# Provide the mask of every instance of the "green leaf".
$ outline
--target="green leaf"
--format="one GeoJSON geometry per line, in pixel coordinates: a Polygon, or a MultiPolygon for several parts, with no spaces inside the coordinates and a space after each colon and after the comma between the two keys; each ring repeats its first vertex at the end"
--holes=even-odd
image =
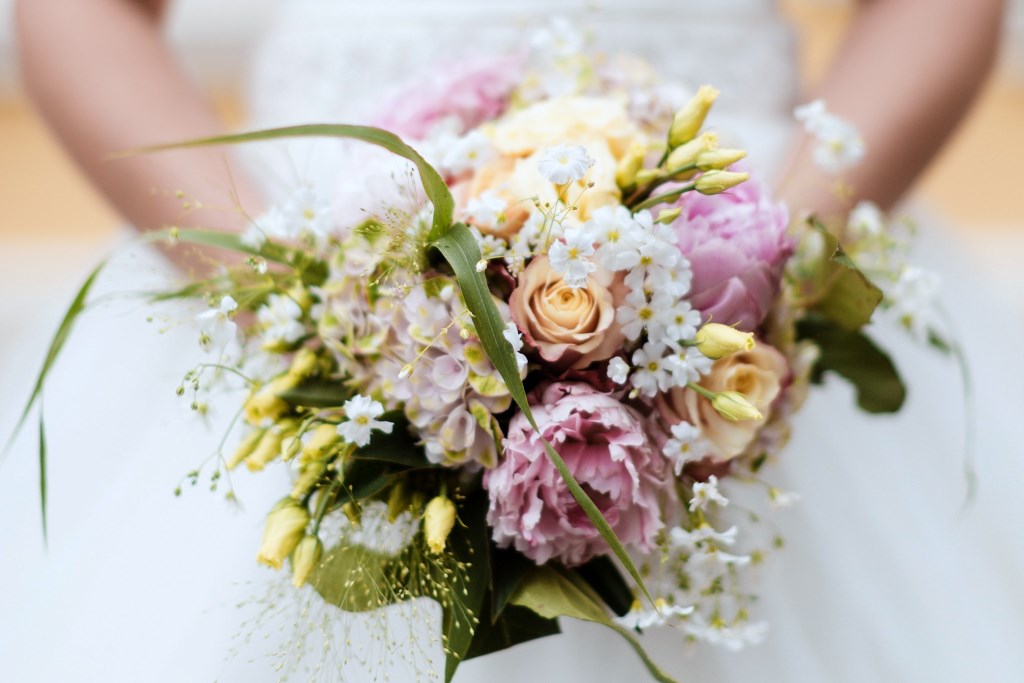
{"type": "Polygon", "coordinates": [[[629,612],[634,600],[634,594],[611,559],[606,556],[599,556],[585,564],[576,568],[578,574],[601,598],[617,616],[621,616],[629,612]]]}
{"type": "Polygon", "coordinates": [[[536,565],[530,560],[520,553],[510,549],[500,549],[492,545],[490,549],[491,553],[492,579],[492,588],[490,612],[493,621],[500,616],[522,581],[536,565]]]}
{"type": "Polygon", "coordinates": [[[625,638],[643,662],[654,679],[664,683],[676,683],[673,679],[661,670],[648,655],[634,635],[628,630],[613,622],[601,605],[599,599],[581,578],[565,574],[550,566],[535,567],[510,600],[512,604],[528,608],[545,618],[555,618],[564,616],[600,624],[612,629],[625,638]]]}
{"type": "Polygon", "coordinates": [[[312,379],[304,382],[280,394],[279,397],[293,406],[298,406],[318,408],[331,408],[340,407],[352,397],[352,390],[344,385],[341,381],[324,379],[312,379]]]}
{"type": "Polygon", "coordinates": [[[346,544],[328,550],[310,576],[309,582],[325,601],[347,611],[354,612],[366,612],[383,607],[381,587],[389,584],[388,572],[394,559],[363,546],[346,544]]]}
{"type": "Polygon", "coordinates": [[[443,644],[446,656],[445,682],[449,683],[454,675],[458,666],[466,657],[471,647],[478,625],[484,621],[481,617],[486,609],[486,597],[491,570],[488,552],[489,536],[486,521],[488,498],[485,491],[479,490],[469,496],[460,507],[459,513],[462,524],[457,524],[448,538],[448,550],[468,567],[464,588],[455,605],[449,605],[444,609],[442,619],[443,644]]]}
{"type": "Polygon", "coordinates": [[[433,241],[445,233],[451,226],[454,210],[454,201],[443,178],[417,151],[402,141],[397,135],[379,128],[341,124],[310,124],[235,134],[210,137],[183,142],[152,146],[129,151],[126,155],[155,152],[165,150],[260,141],[296,137],[329,137],[355,139],[381,147],[410,161],[417,167],[425,192],[434,206],[434,214],[429,239],[433,241]]]}
{"type": "Polygon", "coordinates": [[[395,424],[390,434],[379,431],[372,432],[370,443],[356,450],[352,455],[353,460],[375,460],[415,469],[439,467],[426,459],[422,449],[410,433],[408,420],[401,411],[390,411],[383,414],[380,419],[395,424]]]}
{"type": "Polygon", "coordinates": [[[883,294],[856,266],[842,248],[837,238],[829,232],[820,223],[814,222],[815,229],[822,235],[825,242],[825,253],[829,254],[828,259],[822,262],[816,278],[816,286],[818,290],[813,297],[816,302],[808,308],[850,331],[858,330],[869,322],[874,311],[882,300],[883,294]]]}
{"type": "Polygon", "coordinates": [[[44,545],[46,545],[48,537],[47,514],[47,452],[44,417],[42,408],[41,407],[39,419],[39,465],[40,477],[39,481],[42,518],[42,525],[44,545]]]}
{"type": "MultiPolygon", "coordinates": [[[[464,224],[456,224],[435,243],[453,269],[462,291],[466,306],[473,315],[473,322],[485,351],[505,382],[513,399],[535,431],[539,434],[540,430],[531,411],[512,348],[503,335],[505,325],[489,291],[483,274],[476,270],[476,265],[482,257],[476,239],[464,224]]],[[[570,492],[647,598],[653,605],[653,600],[632,560],[601,512],[576,480],[562,458],[546,439],[540,435],[547,454],[565,482],[570,492]]]]}
{"type": "Polygon", "coordinates": [[[482,618],[469,650],[464,659],[469,659],[506,649],[518,644],[547,636],[559,634],[561,630],[556,619],[550,619],[542,617],[530,609],[514,605],[506,607],[493,623],[489,614],[482,618]]]}
{"type": "Polygon", "coordinates": [[[813,340],[820,349],[820,355],[815,365],[812,380],[820,383],[823,373],[833,371],[851,382],[856,388],[858,405],[864,410],[871,413],[889,413],[899,411],[905,399],[906,389],[894,365],[886,353],[874,344],[863,332],[847,330],[831,320],[815,316],[800,320],[797,325],[798,338],[813,340]]]}

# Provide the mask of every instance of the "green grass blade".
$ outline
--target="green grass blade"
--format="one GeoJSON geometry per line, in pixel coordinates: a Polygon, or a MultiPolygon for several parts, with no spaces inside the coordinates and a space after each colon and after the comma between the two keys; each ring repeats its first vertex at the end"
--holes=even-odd
{"type": "Polygon", "coordinates": [[[505,325],[488,289],[484,275],[476,270],[476,265],[482,257],[476,240],[465,225],[457,224],[434,243],[455,271],[467,307],[474,316],[474,325],[486,353],[504,380],[512,397],[532,427],[540,436],[548,456],[559,472],[573,496],[652,605],[653,600],[632,560],[604,516],[576,480],[559,454],[541,434],[530,408],[512,348],[503,335],[505,325]]]}
{"type": "Polygon", "coordinates": [[[41,407],[39,421],[39,466],[40,476],[39,480],[40,488],[40,497],[42,526],[44,545],[47,545],[48,539],[47,508],[47,453],[44,418],[42,409],[41,407]]]}
{"type": "Polygon", "coordinates": [[[128,151],[125,155],[156,152],[165,150],[300,137],[328,137],[354,139],[381,147],[412,162],[418,170],[425,192],[434,206],[433,222],[429,238],[432,242],[445,233],[451,226],[454,213],[454,201],[443,178],[418,152],[393,133],[375,127],[340,124],[309,124],[210,137],[182,142],[147,147],[128,151]]]}

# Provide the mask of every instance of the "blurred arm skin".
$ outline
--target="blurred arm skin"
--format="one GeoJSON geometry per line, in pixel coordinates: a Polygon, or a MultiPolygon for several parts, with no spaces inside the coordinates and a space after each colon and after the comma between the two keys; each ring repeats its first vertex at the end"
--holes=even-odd
{"type": "MultiPolygon", "coordinates": [[[[225,148],[206,148],[113,159],[109,155],[135,147],[217,134],[224,128],[207,99],[185,75],[159,32],[167,0],[16,0],[16,27],[24,82],[41,113],[68,153],[115,209],[139,230],[188,225],[239,231],[247,223],[237,204],[250,211],[260,208],[254,191],[240,169],[230,168],[225,148]],[[183,192],[186,201],[198,201],[208,208],[182,211],[183,200],[174,195],[183,192]]],[[[183,266],[188,259],[180,248],[168,254],[183,266]]]]}
{"type": "MultiPolygon", "coordinates": [[[[829,110],[851,121],[859,130],[867,146],[863,161],[844,175],[854,193],[853,200],[869,199],[888,209],[901,198],[950,136],[976,96],[996,57],[1004,0],[865,0],[860,6],[840,50],[821,85],[806,99],[823,98],[829,110]]],[[[779,187],[781,196],[793,207],[832,217],[845,207],[834,194],[833,182],[818,169],[811,158],[812,140],[802,137],[779,187]]]]}

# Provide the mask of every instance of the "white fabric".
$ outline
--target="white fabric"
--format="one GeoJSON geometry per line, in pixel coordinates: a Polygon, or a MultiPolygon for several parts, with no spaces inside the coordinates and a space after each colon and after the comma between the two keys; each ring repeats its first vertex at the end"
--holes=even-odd
{"type": "MultiPolygon", "coordinates": [[[[768,477],[803,496],[800,505],[774,518],[789,546],[771,558],[764,572],[756,615],[772,622],[766,642],[737,655],[703,646],[690,655],[679,633],[667,629],[644,638],[655,658],[684,681],[1009,681],[1024,678],[1023,505],[1017,489],[1024,476],[1024,428],[1015,396],[1024,376],[1013,350],[1022,330],[976,267],[964,262],[952,236],[926,219],[922,265],[939,269],[945,277],[950,307],[972,364],[979,407],[976,446],[980,487],[977,504],[958,515],[964,491],[958,451],[963,429],[958,378],[951,364],[893,334],[885,336],[911,388],[907,409],[900,416],[872,418],[857,413],[848,389],[837,381],[814,393],[796,423],[794,441],[768,477]]],[[[46,398],[50,430],[50,551],[41,549],[33,430],[19,441],[0,473],[0,680],[30,683],[64,681],[277,681],[272,652],[288,644],[292,622],[274,623],[245,640],[276,575],[254,562],[265,512],[285,486],[281,470],[233,478],[245,510],[234,513],[202,484],[176,500],[170,491],[216,447],[220,432],[199,430],[184,417],[173,389],[197,358],[193,336],[185,328],[145,322],[140,306],[121,304],[86,316],[53,376],[46,398]]],[[[649,56],[666,75],[693,83],[712,82],[724,91],[715,117],[725,118],[750,142],[764,142],[765,157],[782,148],[796,88],[791,36],[767,0],[448,2],[377,0],[373,3],[305,0],[289,3],[257,59],[252,81],[255,125],[359,119],[370,102],[436,59],[518,39],[524,17],[559,14],[592,22],[597,38],[649,56]]],[[[636,656],[616,637],[590,625],[567,623],[562,637],[544,639],[465,664],[455,681],[645,681],[636,656]]],[[[46,310],[15,353],[1,360],[0,431],[8,433],[60,311],[46,310]]],[[[309,146],[292,148],[295,168],[275,170],[332,184],[330,154],[309,146]]],[[[155,266],[152,254],[127,257],[103,289],[139,289],[155,266]]],[[[356,663],[334,659],[315,675],[324,680],[373,681],[356,663]]],[[[441,650],[429,640],[423,646],[421,670],[438,666],[441,650]]],[[[424,625],[436,620],[436,611],[422,604],[406,617],[424,625]]],[[[420,680],[398,664],[391,681],[420,680]]],[[[216,417],[230,420],[230,401],[216,417]]]]}

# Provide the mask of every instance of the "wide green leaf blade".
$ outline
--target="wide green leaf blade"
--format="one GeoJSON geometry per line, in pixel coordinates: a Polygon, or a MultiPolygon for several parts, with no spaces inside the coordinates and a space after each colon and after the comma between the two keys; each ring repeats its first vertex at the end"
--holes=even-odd
{"type": "Polygon", "coordinates": [[[559,634],[561,630],[556,619],[542,617],[530,609],[514,605],[508,605],[493,623],[489,614],[481,619],[469,651],[466,653],[465,660],[506,649],[519,644],[547,636],[559,634]]]}
{"type": "Polygon", "coordinates": [[[412,162],[416,167],[427,195],[434,207],[432,226],[429,238],[432,242],[446,232],[451,226],[454,212],[454,201],[444,179],[416,150],[404,142],[395,134],[379,128],[342,124],[307,124],[235,134],[215,136],[182,142],[151,146],[129,151],[125,154],[149,153],[164,150],[261,141],[298,137],[328,137],[354,139],[381,147],[412,162]]]}
{"type": "Polygon", "coordinates": [[[837,238],[816,222],[814,227],[824,240],[824,252],[829,256],[822,261],[816,280],[819,291],[814,296],[814,302],[810,309],[850,331],[858,330],[869,322],[873,313],[883,298],[883,292],[868,279],[843,250],[837,238]]]}
{"type": "Polygon", "coordinates": [[[598,623],[614,630],[626,640],[641,659],[654,679],[663,683],[676,683],[673,679],[656,665],[633,634],[610,619],[601,604],[599,599],[581,578],[568,575],[550,566],[543,566],[535,568],[521,584],[511,599],[512,604],[528,608],[545,618],[555,618],[562,616],[598,623]]]}
{"type": "Polygon", "coordinates": [[[862,331],[851,331],[828,319],[812,315],[797,322],[798,338],[813,340],[820,350],[820,355],[814,366],[814,380],[819,382],[826,371],[833,371],[851,382],[857,390],[857,402],[862,409],[871,413],[890,413],[898,411],[902,406],[906,396],[906,389],[896,368],[887,354],[878,347],[862,331]]]}
{"type": "Polygon", "coordinates": [[[484,275],[476,270],[476,265],[482,258],[476,239],[465,225],[460,223],[455,225],[434,243],[453,269],[461,289],[466,306],[473,315],[474,325],[486,353],[502,377],[513,399],[533,428],[541,438],[548,456],[559,472],[571,494],[648,599],[653,601],[636,567],[604,516],[579,484],[559,454],[543,436],[531,411],[512,348],[503,335],[505,325],[489,291],[484,275]]]}
{"type": "Polygon", "coordinates": [[[446,657],[445,683],[450,683],[460,663],[464,660],[472,645],[477,628],[486,609],[486,599],[491,571],[488,550],[489,537],[486,516],[488,501],[486,492],[478,490],[466,498],[458,510],[462,524],[457,524],[448,538],[448,550],[467,567],[464,587],[453,586],[457,594],[452,604],[444,609],[442,617],[443,646],[446,657]]]}

